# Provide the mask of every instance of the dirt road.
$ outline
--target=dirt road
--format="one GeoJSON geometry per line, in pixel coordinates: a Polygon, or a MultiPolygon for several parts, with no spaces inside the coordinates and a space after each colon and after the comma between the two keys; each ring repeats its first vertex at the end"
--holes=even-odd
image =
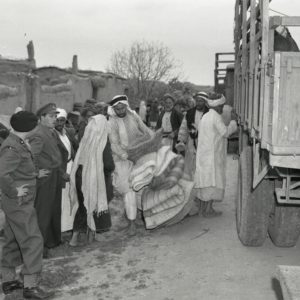
{"type": "MultiPolygon", "coordinates": [[[[274,279],[277,265],[299,265],[299,242],[297,247],[286,249],[276,248],[268,239],[262,248],[247,248],[241,245],[236,234],[235,223],[234,206],[237,178],[237,161],[228,156],[227,185],[225,201],[218,205],[218,209],[223,210],[223,214],[220,218],[212,219],[205,219],[198,216],[185,219],[181,224],[151,232],[146,232],[141,226],[138,236],[129,239],[119,232],[120,222],[116,222],[113,231],[108,234],[98,237],[99,241],[87,247],[75,251],[66,246],[60,249],[55,255],[61,256],[46,261],[43,281],[46,286],[57,290],[55,299],[72,299],[77,300],[100,299],[125,300],[129,299],[174,300],[194,300],[198,299],[213,300],[222,299],[253,300],[275,300],[282,299],[279,285],[274,279]]],[[[119,220],[119,216],[114,216],[115,220],[119,220]]],[[[9,298],[5,299],[21,299],[17,297],[9,298]]]]}

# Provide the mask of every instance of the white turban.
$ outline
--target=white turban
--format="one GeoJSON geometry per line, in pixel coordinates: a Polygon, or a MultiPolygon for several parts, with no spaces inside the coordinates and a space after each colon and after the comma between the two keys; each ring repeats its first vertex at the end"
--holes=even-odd
{"type": "Polygon", "coordinates": [[[225,104],[226,100],[226,99],[222,94],[221,97],[217,99],[205,99],[209,107],[215,107],[225,104]]]}
{"type": "Polygon", "coordinates": [[[58,113],[57,114],[57,118],[64,117],[66,120],[67,118],[67,114],[66,110],[65,110],[61,108],[58,108],[56,109],[58,113]]]}

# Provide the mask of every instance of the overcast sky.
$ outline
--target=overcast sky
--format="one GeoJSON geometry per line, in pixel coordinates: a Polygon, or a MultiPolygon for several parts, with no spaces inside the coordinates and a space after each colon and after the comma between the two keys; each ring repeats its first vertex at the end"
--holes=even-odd
{"type": "MultiPolygon", "coordinates": [[[[1,0],[0,23],[0,55],[18,58],[27,56],[26,45],[32,39],[34,43],[37,66],[54,65],[61,67],[70,67],[73,54],[77,54],[80,69],[104,70],[108,67],[112,51],[128,48],[133,41],[142,40],[163,42],[171,51],[180,64],[185,79],[197,84],[213,84],[214,52],[224,52],[233,51],[233,17],[235,0],[70,0],[1,0]]],[[[288,15],[300,15],[300,0],[273,0],[271,4],[272,8],[288,15]]],[[[296,40],[300,45],[300,35],[296,30],[296,40]]]]}

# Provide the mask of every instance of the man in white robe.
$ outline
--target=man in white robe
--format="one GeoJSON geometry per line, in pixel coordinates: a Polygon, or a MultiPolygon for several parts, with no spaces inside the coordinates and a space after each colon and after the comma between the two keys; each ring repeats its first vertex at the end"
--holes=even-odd
{"type": "Polygon", "coordinates": [[[128,235],[134,235],[136,232],[136,224],[135,222],[137,214],[137,201],[136,192],[130,187],[129,180],[133,164],[128,158],[127,150],[143,141],[150,139],[152,132],[143,122],[136,112],[130,109],[127,96],[125,95],[119,95],[114,97],[110,103],[110,106],[108,111],[109,117],[109,137],[113,156],[115,164],[115,170],[113,174],[113,184],[115,188],[122,196],[124,200],[126,215],[129,221],[128,235]]]}
{"type": "MultiPolygon", "coordinates": [[[[67,112],[63,109],[57,107],[57,116],[55,128],[57,134],[59,138],[58,146],[60,150],[62,157],[63,162],[64,170],[66,174],[70,174],[72,167],[75,154],[75,151],[77,147],[76,143],[75,138],[71,138],[70,133],[68,133],[65,127],[66,122],[67,118],[67,112]]],[[[65,232],[73,229],[73,223],[77,208],[76,205],[71,211],[70,203],[69,188],[70,190],[69,179],[68,177],[62,190],[62,194],[61,221],[61,232],[65,232]]]]}
{"type": "Polygon", "coordinates": [[[201,209],[203,216],[208,217],[218,216],[222,212],[218,212],[213,209],[213,201],[223,201],[226,181],[226,167],[227,145],[227,138],[237,130],[237,124],[235,120],[230,121],[229,125],[227,127],[222,118],[223,107],[226,101],[225,97],[223,95],[213,94],[206,100],[209,110],[202,118],[198,127],[198,141],[196,157],[196,170],[194,180],[194,185],[196,196],[202,201],[201,209]]]}

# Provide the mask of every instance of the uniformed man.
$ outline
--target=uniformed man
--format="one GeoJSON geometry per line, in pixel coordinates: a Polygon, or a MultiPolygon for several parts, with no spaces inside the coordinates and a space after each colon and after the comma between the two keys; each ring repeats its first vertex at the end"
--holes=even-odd
{"type": "Polygon", "coordinates": [[[29,141],[37,168],[49,170],[49,176],[37,180],[37,193],[35,201],[35,206],[38,218],[38,222],[44,241],[44,258],[49,257],[49,249],[58,246],[61,242],[61,196],[62,188],[61,184],[63,176],[66,176],[62,170],[62,160],[60,151],[58,147],[58,139],[57,135],[54,131],[54,127],[56,122],[57,110],[55,104],[49,103],[38,110],[36,114],[40,121],[40,122],[33,134],[29,136],[29,141]]]}
{"type": "MultiPolygon", "coordinates": [[[[34,201],[36,190],[36,180],[37,174],[30,149],[25,141],[27,137],[37,125],[38,119],[34,114],[26,111],[22,111],[12,115],[10,120],[12,131],[3,143],[0,149],[0,187],[2,191],[2,208],[5,214],[4,243],[2,253],[2,287],[4,294],[9,294],[15,290],[24,288],[23,293],[24,298],[29,299],[44,299],[50,297],[53,293],[43,291],[38,286],[38,280],[42,267],[43,239],[38,226],[36,212],[34,208],[34,201]],[[24,284],[16,279],[16,267],[23,264],[24,284]]],[[[42,170],[39,176],[44,176],[46,172],[42,170]]]]}

